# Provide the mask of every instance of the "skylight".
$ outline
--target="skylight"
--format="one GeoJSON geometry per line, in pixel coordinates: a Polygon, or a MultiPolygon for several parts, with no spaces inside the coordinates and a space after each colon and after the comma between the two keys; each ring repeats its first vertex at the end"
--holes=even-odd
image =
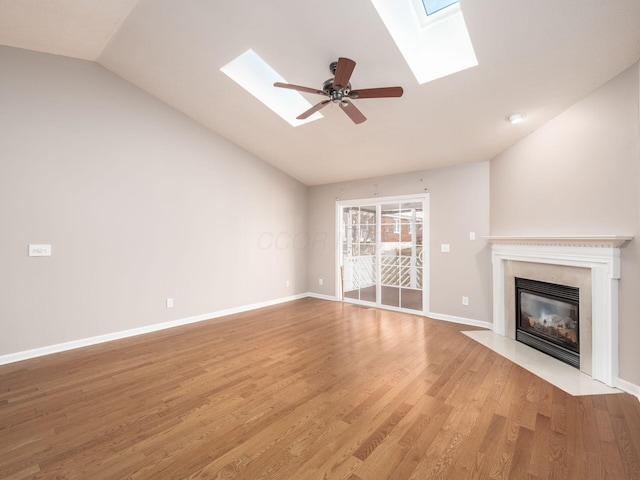
{"type": "Polygon", "coordinates": [[[431,15],[437,12],[458,2],[458,0],[422,0],[423,5],[427,15],[431,15]]]}
{"type": "Polygon", "coordinates": [[[402,54],[417,80],[421,84],[470,68],[478,64],[459,3],[451,0],[371,0],[378,13],[402,54]],[[433,14],[427,15],[427,9],[433,10],[433,14]],[[442,7],[446,2],[451,5],[442,7]]]}
{"type": "Polygon", "coordinates": [[[286,83],[285,79],[280,75],[250,48],[245,52],[224,66],[220,70],[241,86],[282,118],[294,127],[322,118],[321,114],[317,112],[304,120],[297,120],[296,117],[301,113],[309,109],[312,105],[296,91],[276,88],[272,85],[276,82],[286,83]]]}

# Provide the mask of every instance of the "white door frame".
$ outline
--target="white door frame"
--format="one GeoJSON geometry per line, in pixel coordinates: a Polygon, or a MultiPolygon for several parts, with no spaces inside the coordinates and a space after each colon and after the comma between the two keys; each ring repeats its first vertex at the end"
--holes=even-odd
{"type": "MultiPolygon", "coordinates": [[[[342,281],[341,270],[343,260],[342,253],[342,221],[341,210],[345,207],[367,206],[391,203],[404,203],[420,201],[423,206],[423,270],[422,293],[422,314],[427,316],[429,311],[430,271],[430,226],[429,193],[381,197],[365,198],[348,200],[336,200],[335,215],[335,297],[341,301],[346,301],[342,296],[342,281]]],[[[381,304],[380,296],[378,292],[375,307],[416,314],[416,310],[405,309],[381,304]]],[[[379,254],[380,232],[380,221],[377,217],[376,228],[376,253],[379,254]]],[[[373,303],[350,299],[349,303],[368,305],[373,303]]],[[[377,285],[379,291],[380,279],[378,274],[377,285]]],[[[380,265],[377,265],[379,275],[380,265]]]]}

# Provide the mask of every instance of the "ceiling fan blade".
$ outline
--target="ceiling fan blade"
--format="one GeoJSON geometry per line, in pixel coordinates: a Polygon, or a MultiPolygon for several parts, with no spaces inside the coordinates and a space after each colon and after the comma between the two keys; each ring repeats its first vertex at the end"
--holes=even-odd
{"type": "Polygon", "coordinates": [[[381,88],[375,88],[355,90],[350,92],[349,97],[361,99],[366,98],[378,98],[397,97],[401,97],[403,94],[403,87],[383,87],[381,88]]]}
{"type": "Polygon", "coordinates": [[[340,106],[344,112],[348,115],[355,124],[359,124],[365,122],[366,118],[359,109],[357,109],[353,103],[343,100],[340,104],[340,106]]]}
{"type": "Polygon", "coordinates": [[[283,83],[279,82],[275,82],[274,85],[276,87],[288,89],[309,93],[328,96],[328,94],[322,90],[301,86],[290,84],[283,83]]]}
{"type": "Polygon", "coordinates": [[[299,116],[295,118],[299,120],[304,120],[330,103],[330,100],[325,100],[315,105],[306,111],[299,115],[299,116]]]}
{"type": "Polygon", "coordinates": [[[333,87],[334,89],[339,90],[345,88],[348,84],[351,76],[356,65],[356,62],[348,58],[340,57],[337,64],[336,71],[334,76],[333,87]]]}

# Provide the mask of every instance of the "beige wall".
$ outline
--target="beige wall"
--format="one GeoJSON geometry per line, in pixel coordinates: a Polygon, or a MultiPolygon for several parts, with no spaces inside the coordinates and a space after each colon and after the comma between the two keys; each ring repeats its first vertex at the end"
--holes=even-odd
{"type": "Polygon", "coordinates": [[[622,277],[620,281],[620,378],[640,385],[640,366],[637,351],[640,340],[640,295],[640,151],[639,90],[638,65],[635,65],[597,90],[491,161],[491,235],[574,235],[607,234],[632,235],[636,238],[622,250],[622,277]]]}
{"type": "Polygon", "coordinates": [[[428,188],[430,203],[430,290],[430,311],[435,314],[445,315],[491,323],[491,270],[490,247],[481,237],[489,234],[489,162],[481,162],[453,167],[375,178],[366,180],[311,187],[309,199],[309,234],[311,238],[308,261],[308,282],[310,291],[318,294],[335,296],[335,218],[336,198],[343,200],[391,196],[423,193],[428,188]],[[441,243],[449,243],[452,251],[447,254],[439,252],[441,243]],[[471,302],[467,307],[461,304],[461,296],[468,296],[471,302]],[[469,232],[476,232],[476,241],[469,240],[469,232]],[[322,277],[324,285],[320,286],[318,281],[322,277]]]}
{"type": "Polygon", "coordinates": [[[106,334],[277,299],[306,292],[306,243],[300,240],[306,231],[307,188],[93,63],[9,48],[0,46],[0,355],[106,334]],[[52,258],[28,258],[28,243],[52,243],[52,258]],[[175,308],[165,308],[166,297],[174,298],[175,308]]]}
{"type": "Polygon", "coordinates": [[[637,64],[490,162],[307,188],[93,63],[4,47],[0,49],[0,355],[106,334],[277,299],[308,291],[331,296],[335,295],[335,201],[422,193],[428,188],[430,199],[430,309],[434,314],[491,322],[491,276],[490,249],[482,235],[630,234],[638,237],[623,250],[620,290],[620,377],[638,386],[640,377],[636,351],[640,338],[640,296],[640,87],[637,64]],[[52,243],[53,257],[28,258],[28,243],[52,243]],[[441,242],[451,244],[450,254],[440,253],[441,242]],[[175,308],[165,309],[165,298],[174,297],[175,308]],[[461,306],[462,295],[470,297],[470,306],[461,306]],[[477,241],[469,241],[470,231],[476,232],[477,241]]]}

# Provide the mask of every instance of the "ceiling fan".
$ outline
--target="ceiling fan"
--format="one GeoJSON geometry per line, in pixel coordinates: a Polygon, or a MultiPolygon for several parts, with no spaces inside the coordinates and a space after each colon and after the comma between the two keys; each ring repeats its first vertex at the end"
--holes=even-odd
{"type": "Polygon", "coordinates": [[[340,57],[337,62],[330,63],[330,70],[334,77],[325,81],[321,89],[317,89],[278,82],[274,83],[274,87],[285,88],[325,96],[330,98],[315,105],[298,116],[297,119],[304,120],[330,103],[338,104],[354,123],[359,124],[365,122],[366,118],[358,108],[348,100],[353,99],[401,97],[403,93],[402,87],[387,87],[353,90],[349,81],[356,64],[356,62],[348,58],[340,57]]]}

